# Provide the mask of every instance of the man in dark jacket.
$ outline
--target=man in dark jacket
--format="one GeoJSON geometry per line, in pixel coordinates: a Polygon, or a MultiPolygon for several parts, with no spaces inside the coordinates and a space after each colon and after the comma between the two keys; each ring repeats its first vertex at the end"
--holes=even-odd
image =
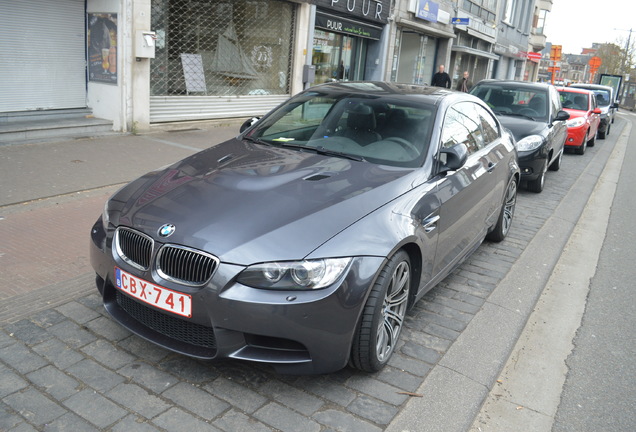
{"type": "Polygon", "coordinates": [[[451,87],[451,81],[450,77],[444,70],[444,65],[439,65],[439,72],[434,74],[432,80],[431,85],[440,87],[449,88],[451,87]]]}
{"type": "Polygon", "coordinates": [[[464,77],[458,81],[456,88],[457,91],[461,91],[467,93],[469,92],[473,85],[472,81],[470,81],[468,71],[464,71],[463,76],[464,77]]]}

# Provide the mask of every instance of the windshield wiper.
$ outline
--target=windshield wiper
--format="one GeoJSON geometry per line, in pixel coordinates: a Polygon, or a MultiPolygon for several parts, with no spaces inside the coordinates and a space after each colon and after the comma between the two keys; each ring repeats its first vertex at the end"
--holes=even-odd
{"type": "Polygon", "coordinates": [[[343,157],[348,159],[357,161],[362,162],[366,161],[363,157],[346,153],[336,151],[327,149],[321,146],[319,146],[314,149],[320,154],[331,156],[336,156],[343,157]]]}
{"type": "Polygon", "coordinates": [[[505,112],[495,111],[496,114],[501,115],[513,116],[522,117],[532,120],[536,120],[537,119],[533,117],[528,115],[518,113],[510,112],[505,112]]]}
{"type": "Polygon", "coordinates": [[[295,148],[295,149],[311,151],[321,155],[332,156],[340,157],[352,160],[361,162],[365,162],[365,159],[363,157],[342,152],[327,149],[321,146],[314,147],[298,144],[294,144],[287,142],[277,142],[276,144],[286,148],[295,148]]]}
{"type": "Polygon", "coordinates": [[[249,136],[244,136],[243,139],[254,143],[266,145],[271,145],[271,144],[258,138],[251,137],[249,136]]]}

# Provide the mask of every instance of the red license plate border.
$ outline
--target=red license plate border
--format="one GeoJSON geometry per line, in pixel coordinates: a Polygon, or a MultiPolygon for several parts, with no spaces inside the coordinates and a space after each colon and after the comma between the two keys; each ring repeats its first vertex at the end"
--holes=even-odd
{"type": "Polygon", "coordinates": [[[161,286],[138,277],[116,266],[115,267],[115,288],[128,295],[147,304],[170,313],[188,318],[192,318],[192,297],[191,295],[180,292],[161,286]],[[128,289],[119,285],[122,283],[122,274],[135,282],[135,286],[128,289]],[[148,299],[149,294],[154,296],[154,302],[148,299]],[[181,311],[174,306],[179,304],[181,305],[181,311]],[[139,289],[136,285],[138,281],[141,284],[139,289]],[[148,293],[144,290],[151,289],[148,293]],[[163,296],[164,292],[168,295],[163,296]]]}

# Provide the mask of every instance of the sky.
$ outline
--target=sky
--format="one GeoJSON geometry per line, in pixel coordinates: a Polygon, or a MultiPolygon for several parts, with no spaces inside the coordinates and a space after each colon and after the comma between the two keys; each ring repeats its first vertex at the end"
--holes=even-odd
{"type": "Polygon", "coordinates": [[[624,48],[632,28],[630,47],[636,47],[636,3],[631,0],[553,0],[552,10],[548,15],[544,33],[547,37],[547,41],[555,45],[562,45],[562,53],[567,54],[580,54],[582,49],[591,47],[593,43],[617,43],[621,40],[620,46],[624,48]]]}

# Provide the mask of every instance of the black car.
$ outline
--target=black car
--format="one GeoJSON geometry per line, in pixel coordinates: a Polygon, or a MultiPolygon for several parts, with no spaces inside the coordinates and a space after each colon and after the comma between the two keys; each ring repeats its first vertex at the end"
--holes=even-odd
{"type": "Polygon", "coordinates": [[[559,170],[561,163],[568,132],[566,122],[570,115],[562,109],[560,98],[556,88],[549,84],[502,80],[482,80],[469,92],[485,101],[493,110],[503,125],[511,131],[515,137],[522,177],[526,181],[528,190],[539,193],[544,189],[545,175],[548,169],[555,171],[559,170]]]}
{"type": "Polygon", "coordinates": [[[131,331],[163,347],[201,359],[235,359],[266,363],[286,373],[327,373],[350,365],[366,371],[377,371],[385,365],[396,348],[407,309],[454,269],[485,240],[502,241],[508,232],[513,218],[520,175],[513,136],[506,132],[489,108],[476,97],[438,88],[375,82],[351,82],[320,85],[298,94],[249,127],[236,138],[214,146],[170,166],[148,173],[113,194],[91,232],[91,263],[97,274],[97,286],[109,315],[131,331]]]}

